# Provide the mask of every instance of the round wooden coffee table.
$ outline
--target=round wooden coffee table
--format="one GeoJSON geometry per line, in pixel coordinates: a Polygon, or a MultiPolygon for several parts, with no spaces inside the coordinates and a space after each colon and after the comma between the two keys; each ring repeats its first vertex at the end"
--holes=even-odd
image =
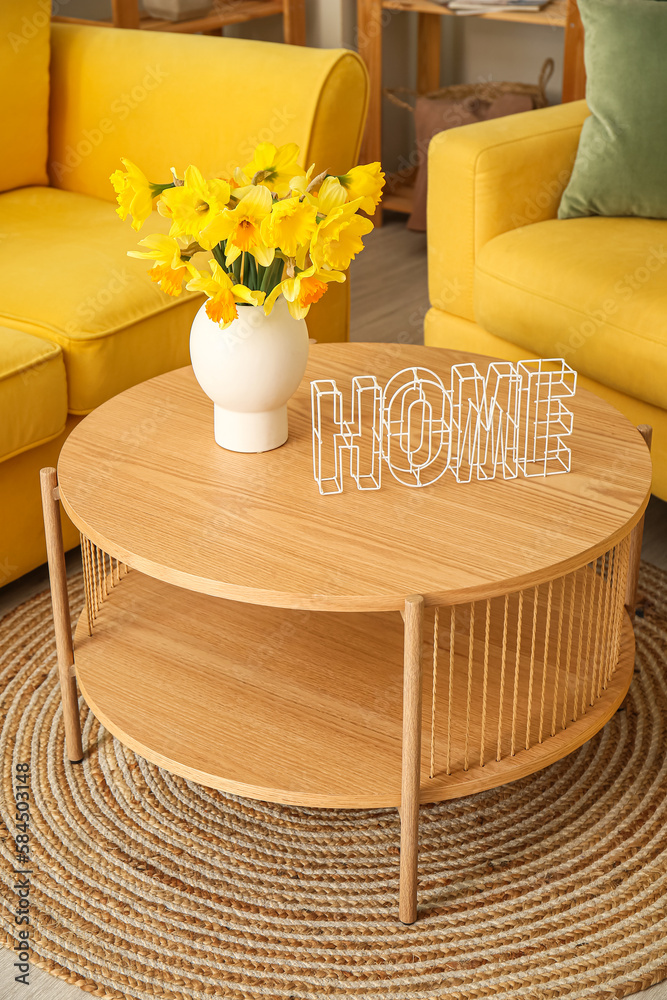
{"type": "Polygon", "coordinates": [[[99,407],[74,429],[62,451],[57,472],[42,472],[69,756],[82,757],[75,684],[100,722],[127,747],[174,773],[241,796],[299,805],[348,808],[397,806],[401,811],[400,919],[416,919],[418,804],[462,796],[522,777],[566,755],[591,737],[617,711],[634,673],[634,637],[626,605],[651,478],[650,454],[637,429],[607,403],[581,389],[573,400],[572,471],[564,475],[458,484],[449,476],[422,490],[409,489],[387,476],[380,491],[359,492],[351,482],[340,495],[321,496],[313,479],[309,381],[334,377],[343,388],[354,374],[375,374],[382,383],[405,366],[429,367],[448,382],[450,365],[473,359],[483,373],[491,359],[411,345],[315,345],[304,381],[290,404],[290,436],[286,446],[258,456],[226,452],[214,443],[211,405],[187,367],[136,386],[99,407]],[[73,653],[68,642],[63,568],[57,520],[57,498],[82,534],[87,603],[77,627],[73,653]]]}

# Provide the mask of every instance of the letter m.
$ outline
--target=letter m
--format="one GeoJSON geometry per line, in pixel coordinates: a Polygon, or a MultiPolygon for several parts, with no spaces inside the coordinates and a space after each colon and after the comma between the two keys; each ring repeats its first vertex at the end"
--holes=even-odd
{"type": "Polygon", "coordinates": [[[486,377],[482,376],[473,362],[452,366],[452,447],[454,471],[458,482],[470,482],[474,474],[478,480],[494,479],[499,468],[505,478],[514,478],[517,474],[518,419],[520,403],[520,379],[515,365],[509,362],[490,364],[486,377]]]}

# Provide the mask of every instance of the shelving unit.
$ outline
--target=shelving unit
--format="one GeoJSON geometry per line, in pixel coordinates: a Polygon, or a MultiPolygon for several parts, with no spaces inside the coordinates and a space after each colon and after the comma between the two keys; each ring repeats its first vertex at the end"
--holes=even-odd
{"type": "MultiPolygon", "coordinates": [[[[440,42],[440,16],[457,16],[445,6],[430,0],[357,0],[358,34],[358,50],[367,66],[370,77],[370,99],[368,120],[362,152],[362,163],[382,160],[382,27],[384,11],[418,13],[418,52],[417,93],[427,93],[438,89],[440,85],[441,51],[440,42]]],[[[585,95],[585,75],[583,61],[583,31],[576,0],[553,0],[540,12],[493,12],[475,16],[491,20],[564,28],[563,101],[577,100],[585,95]]],[[[389,176],[382,208],[408,214],[412,211],[412,187],[416,170],[389,176]]],[[[374,220],[377,225],[382,223],[382,210],[378,210],[374,220]]]]}
{"type": "Polygon", "coordinates": [[[86,19],[57,16],[52,19],[58,22],[135,29],[188,33],[218,33],[226,26],[282,14],[284,23],[284,42],[291,44],[305,45],[305,0],[227,0],[223,5],[213,5],[210,13],[200,17],[179,21],[173,21],[146,16],[140,13],[137,0],[112,0],[112,19],[105,21],[94,21],[86,19]]]}

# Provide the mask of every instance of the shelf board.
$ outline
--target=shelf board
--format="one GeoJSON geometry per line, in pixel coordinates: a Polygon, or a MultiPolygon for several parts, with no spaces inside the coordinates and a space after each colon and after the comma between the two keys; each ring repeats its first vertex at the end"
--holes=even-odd
{"type": "MultiPolygon", "coordinates": [[[[475,17],[480,17],[485,19],[559,27],[564,27],[566,23],[567,0],[551,0],[550,4],[543,10],[538,12],[491,12],[484,14],[468,16],[475,17]]],[[[421,13],[450,16],[460,16],[443,5],[430,0],[382,0],[382,7],[389,10],[421,13]]]]}
{"type": "MultiPolygon", "coordinates": [[[[195,33],[212,30],[234,24],[242,23],[274,15],[282,14],[284,10],[283,0],[244,0],[236,4],[226,4],[223,9],[201,17],[177,21],[141,16],[139,27],[144,30],[186,33],[195,33]]],[[[61,16],[53,16],[53,22],[94,26],[114,27],[110,20],[98,21],[81,18],[61,16]]]]}
{"type": "Polygon", "coordinates": [[[172,21],[147,17],[142,17],[140,27],[145,30],[190,33],[194,33],[211,30],[229,25],[247,22],[252,20],[283,13],[283,0],[246,0],[236,6],[226,3],[221,10],[195,19],[172,21]]]}
{"type": "MultiPolygon", "coordinates": [[[[89,637],[85,610],[75,633],[76,674],[84,698],[100,722],[125,745],[152,762],[186,778],[245,797],[315,807],[368,808],[400,805],[402,725],[403,625],[398,612],[353,613],[297,612],[239,604],[180,589],[131,570],[107,596],[89,637]]],[[[490,641],[488,704],[485,725],[480,714],[484,641],[478,642],[471,691],[470,770],[463,770],[468,682],[467,608],[458,609],[454,667],[451,775],[446,775],[448,628],[440,628],[442,675],[437,688],[435,775],[429,779],[431,717],[433,609],[428,609],[425,621],[421,802],[430,802],[463,796],[525,776],[559,759],[589,739],[617,710],[633,677],[634,637],[626,615],[620,660],[607,689],[587,714],[554,736],[523,750],[519,735],[516,754],[511,757],[512,681],[505,686],[501,761],[496,761],[503,598],[493,601],[490,641]],[[485,732],[485,766],[478,766],[482,724],[485,732]]],[[[532,739],[537,741],[541,691],[536,683],[529,703],[530,620],[523,621],[521,670],[515,709],[516,733],[525,736],[530,702],[532,739]]],[[[550,644],[549,676],[555,676],[554,642],[550,644]]],[[[551,694],[547,690],[544,719],[551,719],[551,694]]],[[[575,679],[571,671],[567,683],[571,703],[575,679]]],[[[478,631],[484,627],[483,615],[477,618],[478,631]]]]}
{"type": "Polygon", "coordinates": [[[86,26],[99,27],[114,27],[112,21],[108,20],[96,20],[81,18],[56,15],[53,15],[51,19],[53,23],[73,24],[86,26]]]}

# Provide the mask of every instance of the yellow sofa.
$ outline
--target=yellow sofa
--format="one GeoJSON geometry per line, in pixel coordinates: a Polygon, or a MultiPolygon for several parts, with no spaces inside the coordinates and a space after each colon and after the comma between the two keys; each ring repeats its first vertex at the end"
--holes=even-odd
{"type": "MultiPolygon", "coordinates": [[[[306,162],[342,174],[356,162],[367,109],[367,73],[358,56],[343,50],[320,50],[241,40],[66,25],[50,25],[41,0],[3,0],[0,9],[0,127],[4,139],[0,162],[0,586],[45,561],[38,472],[41,466],[55,465],[61,445],[77,420],[103,401],[135,383],[189,362],[188,331],[203,297],[186,291],[176,300],[163,295],[147,276],[147,264],[125,256],[139,237],[117,217],[109,175],[127,155],[156,182],[194,162],[208,175],[226,174],[261,141],[299,143],[306,162]]],[[[350,290],[336,285],[308,316],[309,333],[320,341],[347,339],[350,290]]],[[[79,542],[70,522],[63,524],[67,548],[79,542]]]]}
{"type": "Polygon", "coordinates": [[[592,217],[558,221],[556,217],[561,194],[570,176],[587,107],[581,101],[449,130],[433,138],[429,152],[428,235],[430,309],[425,320],[425,344],[468,350],[513,361],[533,357],[564,357],[580,374],[582,384],[615,405],[633,422],[653,425],[654,493],[667,500],[667,220],[592,217]]]}

